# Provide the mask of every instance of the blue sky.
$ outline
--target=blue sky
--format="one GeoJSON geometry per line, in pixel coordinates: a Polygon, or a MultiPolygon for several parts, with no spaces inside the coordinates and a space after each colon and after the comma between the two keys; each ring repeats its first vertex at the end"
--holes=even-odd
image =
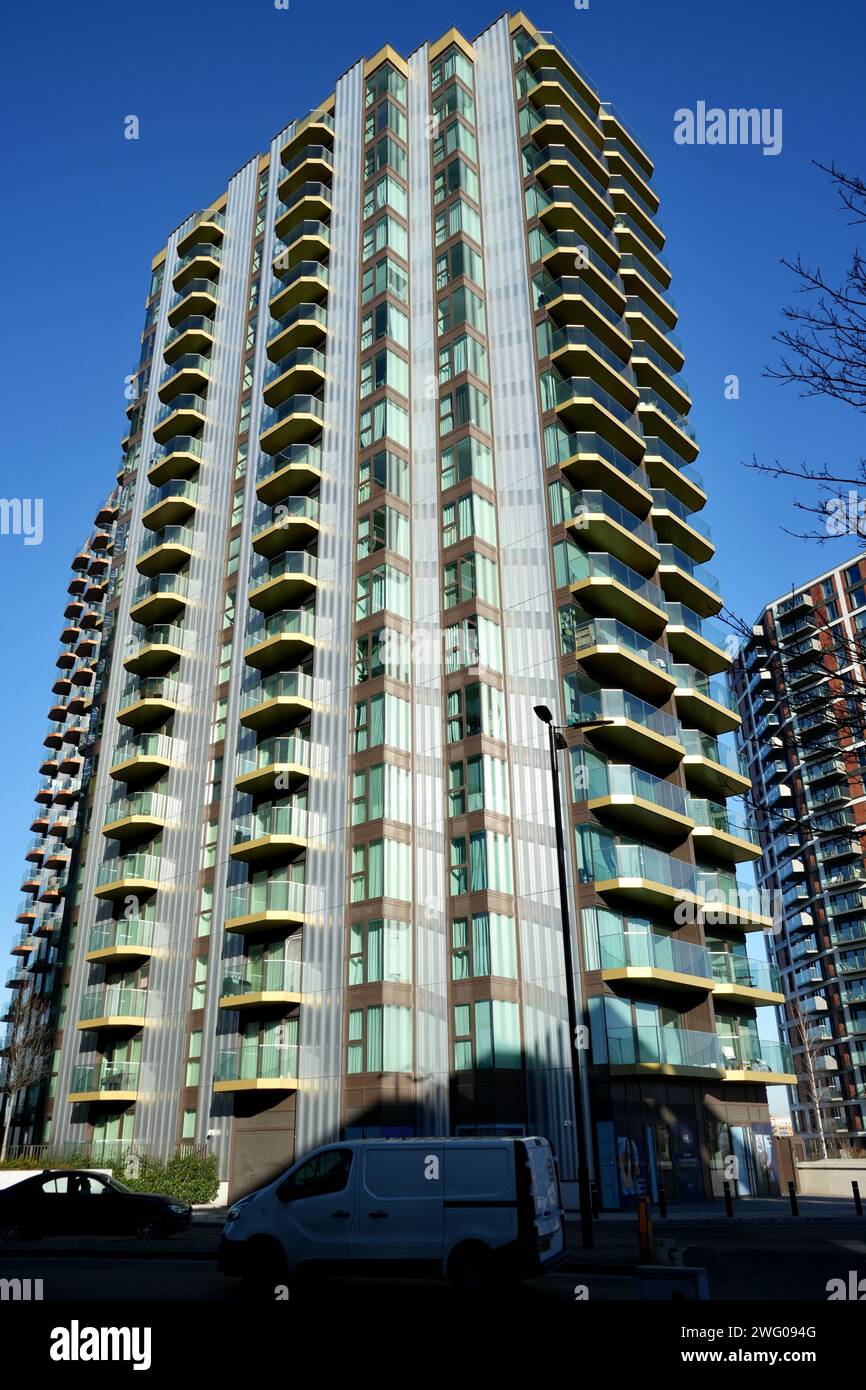
{"type": "MultiPolygon", "coordinates": [[[[471,38],[498,15],[495,3],[380,0],[375,6],[293,0],[286,12],[267,0],[150,0],[144,5],[42,2],[6,13],[0,90],[8,212],[0,224],[4,268],[2,291],[3,496],[44,497],[45,539],[40,547],[0,535],[0,638],[8,674],[2,740],[3,797],[0,806],[0,950],[12,933],[71,558],[116,470],[124,424],[124,377],[134,369],[151,257],[175,225],[224,189],[228,177],[290,119],[313,107],[350,63],[388,41],[405,54],[454,23],[471,38]],[[139,116],[140,140],[123,139],[124,117],[139,116]]],[[[817,8],[803,0],[731,0],[725,5],[697,5],[691,0],[590,0],[588,11],[545,0],[526,9],[539,28],[552,28],[647,145],[652,155],[691,389],[718,555],[712,564],[731,607],[750,619],[765,600],[849,554],[846,541],[819,548],[783,535],[782,525],[798,525],[790,486],[759,478],[739,465],[752,456],[849,466],[863,452],[861,423],[844,407],[804,400],[760,376],[775,354],[771,339],[795,287],[779,258],[800,253],[833,276],[845,270],[855,238],[814,158],[866,175],[862,60],[865,20],[858,0],[817,8]],[[674,111],[703,100],[710,106],[783,108],[783,149],[776,158],[750,147],[688,147],[674,144],[674,111]],[[740,379],[740,400],[724,400],[724,378],[733,373],[740,379]]]]}

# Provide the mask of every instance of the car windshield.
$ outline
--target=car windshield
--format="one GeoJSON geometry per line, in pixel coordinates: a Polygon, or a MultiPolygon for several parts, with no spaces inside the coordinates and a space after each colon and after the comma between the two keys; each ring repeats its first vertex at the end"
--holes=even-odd
{"type": "Polygon", "coordinates": [[[117,1191],[126,1194],[132,1194],[132,1189],[125,1184],[113,1177],[106,1180],[108,1186],[117,1191]]]}

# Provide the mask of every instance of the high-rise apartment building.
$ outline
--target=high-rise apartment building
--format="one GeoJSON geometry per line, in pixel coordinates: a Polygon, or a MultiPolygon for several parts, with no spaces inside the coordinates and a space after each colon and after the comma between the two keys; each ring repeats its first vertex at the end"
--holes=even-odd
{"type": "Polygon", "coordinates": [[[811,1157],[843,1147],[862,1149],[866,1136],[866,875],[861,837],[866,821],[864,790],[864,634],[866,630],[866,564],[857,556],[775,600],[762,611],[735,664],[734,681],[742,715],[741,740],[751,776],[763,850],[757,870],[761,887],[779,896],[777,931],[769,938],[787,999],[779,1023],[792,1047],[799,1082],[789,1093],[795,1133],[805,1139],[811,1157]]]}
{"type": "Polygon", "coordinates": [[[186,219],[155,258],[125,453],[99,754],[85,803],[90,831],[64,938],[60,1032],[43,1139],[164,1150],[186,1141],[210,1146],[233,1193],[253,1185],[319,1141],[340,1135],[538,1131],[551,1137],[566,1182],[575,1177],[574,1123],[550,767],[537,705],[547,705],[564,728],[569,897],[578,971],[579,1057],[594,1172],[607,1207],[664,1184],[670,1201],[710,1194],[739,1157],[740,1190],[765,1190],[774,1182],[765,1082],[791,1079],[789,1052],[758,1034],[758,1008],[781,1000],[774,975],[747,955],[747,933],[769,926],[735,872],[760,852],[745,814],[725,807],[749,785],[726,738],[738,725],[715,585],[693,434],[648,153],[559,43],[520,15],[502,18],[471,43],[454,29],[405,59],[388,47],[351,67],[316,111],[284,128],[209,208],[186,219]]]}

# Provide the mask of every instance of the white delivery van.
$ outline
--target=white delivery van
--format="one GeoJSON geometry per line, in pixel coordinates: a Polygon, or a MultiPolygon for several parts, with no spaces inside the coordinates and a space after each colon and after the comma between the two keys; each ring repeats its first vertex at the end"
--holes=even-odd
{"type": "Polygon", "coordinates": [[[465,1288],[480,1287],[503,1276],[518,1279],[540,1274],[560,1260],[565,1244],[558,1178],[549,1143],[545,1138],[445,1138],[351,1140],[322,1146],[306,1156],[269,1185],[241,1199],[230,1209],[219,1251],[219,1268],[226,1274],[239,1275],[264,1288],[291,1278],[319,1273],[410,1273],[443,1275],[465,1288]]]}

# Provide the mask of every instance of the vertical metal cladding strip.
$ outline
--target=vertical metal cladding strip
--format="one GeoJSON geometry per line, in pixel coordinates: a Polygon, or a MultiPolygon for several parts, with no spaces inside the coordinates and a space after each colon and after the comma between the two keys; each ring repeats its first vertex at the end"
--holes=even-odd
{"type": "Polygon", "coordinates": [[[415,967],[415,1051],[419,1133],[448,1133],[448,993],[443,746],[443,695],[440,602],[441,585],[439,548],[436,399],[429,388],[437,373],[434,332],[429,123],[428,49],[425,44],[409,60],[409,106],[411,419],[412,656],[415,967]]]}
{"type": "Polygon", "coordinates": [[[524,1042],[530,1126],[552,1139],[566,1178],[575,1167],[567,1020],[553,814],[546,735],[532,709],[538,702],[560,711],[557,669],[556,614],[549,556],[545,478],[536,387],[537,372],[525,239],[525,223],[516,129],[514,82],[507,15],[475,42],[479,163],[482,177],[489,346],[503,611],[506,701],[512,782],[512,829],[515,845],[515,890],[519,922],[524,1042]]]}
{"type": "MultiPolygon", "coordinates": [[[[207,796],[209,743],[212,721],[218,644],[222,634],[222,613],[217,602],[224,574],[226,525],[233,487],[235,423],[244,340],[251,220],[256,190],[257,162],[254,158],[229,182],[222,258],[206,422],[203,437],[203,456],[190,576],[191,602],[186,623],[187,649],[184,662],[192,688],[191,704],[176,714],[174,728],[183,750],[180,769],[173,773],[171,791],[180,804],[180,822],[165,833],[167,854],[174,866],[174,879],[157,896],[157,913],[168,929],[169,952],[154,959],[153,983],[162,1007],[163,1027],[143,1029],[142,1060],[145,1076],[155,1080],[155,1090],[136,1121],[136,1141],[151,1146],[175,1142],[178,1098],[185,1063],[186,1017],[191,997],[193,947],[197,938],[198,882],[203,842],[202,812],[207,796]]],[[[202,1068],[202,1101],[206,1104],[209,1078],[202,1068]]],[[[218,966],[212,955],[210,972],[218,966]]]]}
{"type": "Polygon", "coordinates": [[[311,724],[312,766],[308,804],[307,908],[304,932],[303,1003],[300,1018],[300,1085],[296,1123],[296,1154],[339,1135],[341,1118],[342,1025],[346,912],[349,724],[352,658],[352,578],[357,430],[357,384],[363,64],[359,62],[342,77],[336,86],[331,251],[329,270],[328,319],[318,562],[314,706],[311,724]]]}
{"type": "MultiPolygon", "coordinates": [[[[221,1178],[226,1176],[231,1147],[230,1098],[220,1097],[215,1105],[212,1090],[216,1051],[223,1040],[229,1046],[233,1038],[232,1018],[220,1017],[219,1002],[223,972],[222,965],[227,879],[235,799],[233,783],[244,668],[244,649],[252,514],[255,502],[257,447],[262,402],[261,391],[267,337],[265,328],[258,336],[247,438],[249,442],[245,482],[244,519],[238,561],[230,677],[223,758],[223,793],[220,809],[213,891],[209,961],[202,1027],[199,1100],[196,1117],[196,1141],[219,1155],[221,1178]]],[[[237,403],[245,350],[245,326],[248,314],[248,270],[253,241],[254,210],[257,198],[259,160],[257,156],[239,171],[229,184],[226,231],[231,227],[237,247],[237,294],[232,297],[232,321],[224,336],[231,344],[232,360],[225,377],[232,387],[224,402],[223,433],[225,455],[220,459],[227,491],[220,508],[214,543],[220,565],[224,562],[228,515],[234,488],[237,403]]],[[[263,250],[258,314],[260,323],[267,321],[266,296],[271,249],[266,240],[263,250]]],[[[212,603],[213,622],[217,629],[211,678],[212,694],[218,685],[216,667],[220,640],[222,615],[212,603]]],[[[275,199],[275,180],[269,182],[269,211],[275,199]]],[[[217,573],[213,594],[220,593],[222,570],[217,573]]]]}
{"type": "MultiPolygon", "coordinates": [[[[142,533],[141,519],[147,493],[147,450],[153,448],[152,431],[160,404],[157,388],[163,349],[169,327],[167,317],[172,292],[167,274],[156,319],[153,364],[142,428],[142,453],[138,466],[134,500],[127,537],[125,582],[115,617],[101,740],[101,751],[93,783],[91,827],[86,864],[82,874],[79,915],[64,1017],[64,1030],[51,1131],[52,1144],[81,1143],[86,1139],[85,1106],[68,1104],[72,1067],[96,1057],[94,1033],[77,1031],[77,1024],[82,998],[92,967],[85,959],[86,943],[95,920],[98,903],[93,894],[106,843],[101,833],[107,803],[116,785],[108,774],[110,753],[120,731],[116,716],[127,673],[121,662],[134,644],[133,625],[129,615],[135,576],[134,561],[142,533]]],[[[183,224],[169,239],[166,252],[166,267],[174,263],[178,238],[187,226],[183,224]]]]}

